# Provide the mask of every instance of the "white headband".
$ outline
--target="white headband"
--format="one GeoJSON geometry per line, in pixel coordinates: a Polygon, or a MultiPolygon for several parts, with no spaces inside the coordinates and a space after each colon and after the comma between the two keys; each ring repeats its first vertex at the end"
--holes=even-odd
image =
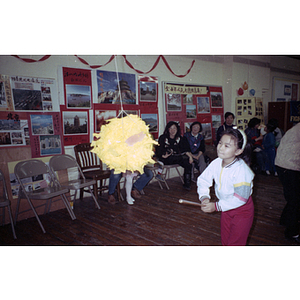
{"type": "Polygon", "coordinates": [[[243,144],[241,149],[244,150],[247,143],[247,137],[244,131],[240,129],[239,129],[235,126],[232,128],[237,129],[238,129],[241,134],[242,134],[243,140],[243,144]]]}

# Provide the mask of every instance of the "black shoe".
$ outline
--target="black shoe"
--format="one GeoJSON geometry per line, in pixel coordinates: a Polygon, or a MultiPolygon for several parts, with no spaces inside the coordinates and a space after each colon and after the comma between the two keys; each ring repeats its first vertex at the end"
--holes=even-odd
{"type": "Polygon", "coordinates": [[[300,238],[299,234],[297,235],[294,234],[296,233],[291,234],[290,230],[287,228],[284,233],[286,239],[292,241],[292,242],[300,244],[300,238]]]}
{"type": "Polygon", "coordinates": [[[286,236],[286,239],[294,243],[300,244],[300,236],[299,235],[295,237],[290,237],[286,236]]]}
{"type": "Polygon", "coordinates": [[[183,188],[189,191],[191,190],[191,187],[185,184],[183,184],[183,188]]]}

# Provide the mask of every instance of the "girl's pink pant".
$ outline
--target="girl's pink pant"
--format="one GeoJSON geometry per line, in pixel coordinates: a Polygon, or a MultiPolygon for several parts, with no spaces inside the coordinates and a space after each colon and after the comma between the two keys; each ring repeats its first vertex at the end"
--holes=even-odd
{"type": "Polygon", "coordinates": [[[254,207],[251,195],[246,204],[238,208],[232,210],[226,211],[221,213],[221,239],[222,245],[232,246],[234,245],[239,246],[246,245],[247,239],[253,222],[254,214],[254,207]]]}

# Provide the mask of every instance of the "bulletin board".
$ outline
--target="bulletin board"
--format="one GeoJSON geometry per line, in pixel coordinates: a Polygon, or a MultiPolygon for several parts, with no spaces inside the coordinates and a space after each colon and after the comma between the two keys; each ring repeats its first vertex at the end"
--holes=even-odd
{"type": "Polygon", "coordinates": [[[166,115],[166,124],[170,121],[177,121],[180,125],[182,135],[189,130],[190,126],[193,122],[198,121],[202,124],[202,134],[204,135],[206,144],[211,144],[216,138],[216,132],[218,128],[224,121],[223,96],[222,87],[194,85],[163,82],[163,91],[166,115]]]}

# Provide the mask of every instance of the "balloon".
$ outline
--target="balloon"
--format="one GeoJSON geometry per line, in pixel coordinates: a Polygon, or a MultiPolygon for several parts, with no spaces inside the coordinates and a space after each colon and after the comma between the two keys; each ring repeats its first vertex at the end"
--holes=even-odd
{"type": "Polygon", "coordinates": [[[243,87],[244,90],[247,90],[248,88],[248,84],[245,82],[247,81],[245,81],[242,87],[243,87]]]}
{"type": "Polygon", "coordinates": [[[250,90],[250,95],[253,96],[255,95],[255,90],[253,89],[250,90]]]}
{"type": "Polygon", "coordinates": [[[239,88],[237,92],[239,96],[240,94],[240,96],[243,95],[244,92],[242,88],[239,88]]]}

